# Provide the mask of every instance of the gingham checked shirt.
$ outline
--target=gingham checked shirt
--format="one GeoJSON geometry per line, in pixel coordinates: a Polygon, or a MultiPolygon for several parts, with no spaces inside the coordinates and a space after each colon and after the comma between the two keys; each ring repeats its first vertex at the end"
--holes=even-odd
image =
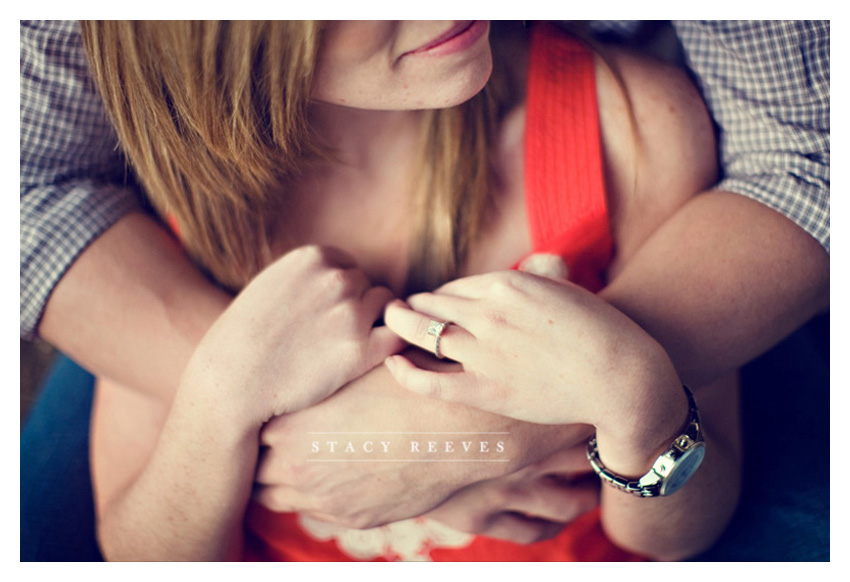
{"type": "MultiPolygon", "coordinates": [[[[719,131],[723,178],[717,188],[749,196],[781,212],[816,238],[829,253],[829,86],[829,21],[686,21],[673,23],[719,131]]],[[[76,21],[21,22],[21,227],[20,236],[21,338],[34,339],[42,312],[52,290],[79,254],[118,219],[141,206],[136,190],[125,184],[125,162],[116,149],[117,140],[89,76],[76,21]]],[[[628,23],[605,25],[627,31],[628,23]]]]}

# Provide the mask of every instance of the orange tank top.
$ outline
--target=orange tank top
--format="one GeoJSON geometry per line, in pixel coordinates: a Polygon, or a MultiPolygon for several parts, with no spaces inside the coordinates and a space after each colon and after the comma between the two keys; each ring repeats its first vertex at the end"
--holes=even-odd
{"type": "MultiPolygon", "coordinates": [[[[525,163],[527,211],[534,252],[561,255],[568,267],[570,280],[594,292],[601,289],[612,252],[603,177],[593,53],[585,45],[548,25],[540,25],[533,30],[528,75],[525,163]]],[[[615,547],[602,532],[598,508],[576,519],[556,537],[537,543],[524,545],[458,532],[427,519],[417,518],[367,530],[351,530],[315,521],[293,514],[273,513],[256,504],[250,505],[246,521],[246,559],[297,561],[408,560],[457,561],[637,561],[643,559],[615,547]]]]}

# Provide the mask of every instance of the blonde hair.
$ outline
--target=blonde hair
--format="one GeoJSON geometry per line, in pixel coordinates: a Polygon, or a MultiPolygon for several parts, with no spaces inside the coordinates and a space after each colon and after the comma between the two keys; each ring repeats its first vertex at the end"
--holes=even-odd
{"type": "MultiPolygon", "coordinates": [[[[192,21],[188,22],[86,21],[81,24],[83,40],[95,80],[117,132],[122,147],[155,209],[163,216],[176,219],[185,250],[223,286],[237,291],[273,258],[270,246],[274,217],[286,204],[285,184],[311,161],[331,155],[314,140],[306,116],[323,27],[316,21],[192,21]]],[[[479,230],[488,190],[488,146],[496,116],[495,105],[486,89],[470,101],[454,108],[430,111],[424,117],[423,144],[413,210],[419,223],[412,244],[408,291],[431,288],[455,276],[479,230]]]]}

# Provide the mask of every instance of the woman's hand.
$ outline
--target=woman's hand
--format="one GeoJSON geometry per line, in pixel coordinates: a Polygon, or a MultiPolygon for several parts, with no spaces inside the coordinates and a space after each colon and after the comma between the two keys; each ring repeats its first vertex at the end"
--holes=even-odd
{"type": "Polygon", "coordinates": [[[269,419],[299,410],[322,400],[402,347],[401,341],[386,329],[373,327],[392,295],[388,288],[372,287],[365,275],[341,252],[315,247],[304,247],[290,252],[262,271],[238,296],[207,332],[188,364],[172,404],[149,456],[136,459],[138,465],[99,500],[99,539],[107,557],[114,559],[216,560],[241,557],[244,513],[251,494],[259,456],[261,428],[269,419]]]}
{"type": "Polygon", "coordinates": [[[530,422],[552,424],[586,423],[596,426],[599,449],[607,466],[624,475],[642,475],[662,449],[680,430],[688,413],[686,400],[673,365],[661,347],[633,321],[598,297],[574,284],[518,271],[504,271],[462,278],[449,283],[432,293],[422,293],[388,305],[385,315],[386,325],[410,343],[433,353],[437,338],[427,332],[434,322],[451,321],[440,337],[440,354],[462,364],[462,372],[443,373],[422,369],[400,354],[390,357],[386,362],[397,381],[409,390],[443,400],[461,403],[530,422]]]}
{"type": "Polygon", "coordinates": [[[328,248],[302,247],[287,254],[262,271],[236,298],[201,341],[186,370],[181,387],[189,384],[200,388],[193,395],[196,399],[215,398],[215,407],[258,427],[273,417],[305,408],[323,399],[378,364],[389,355],[400,350],[403,344],[386,327],[373,327],[393,294],[388,288],[372,286],[363,272],[343,253],[328,248]]]}
{"type": "Polygon", "coordinates": [[[478,407],[495,413],[537,423],[560,424],[579,422],[596,424],[617,404],[626,407],[631,394],[628,388],[663,365],[664,355],[658,345],[632,321],[590,292],[570,283],[515,271],[506,271],[458,279],[431,293],[422,293],[388,305],[385,316],[387,326],[408,342],[433,353],[436,338],[427,332],[431,321],[450,321],[440,337],[440,354],[462,364],[462,372],[442,373],[418,368],[402,355],[388,357],[387,364],[401,385],[417,393],[478,407]]]}

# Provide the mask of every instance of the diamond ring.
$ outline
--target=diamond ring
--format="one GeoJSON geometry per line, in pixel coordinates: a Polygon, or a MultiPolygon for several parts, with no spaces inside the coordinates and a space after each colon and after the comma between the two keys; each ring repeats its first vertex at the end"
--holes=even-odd
{"type": "Polygon", "coordinates": [[[451,324],[451,322],[443,322],[432,320],[429,325],[427,332],[428,335],[435,337],[434,355],[441,360],[443,356],[440,349],[441,336],[447,326],[451,324]]]}

